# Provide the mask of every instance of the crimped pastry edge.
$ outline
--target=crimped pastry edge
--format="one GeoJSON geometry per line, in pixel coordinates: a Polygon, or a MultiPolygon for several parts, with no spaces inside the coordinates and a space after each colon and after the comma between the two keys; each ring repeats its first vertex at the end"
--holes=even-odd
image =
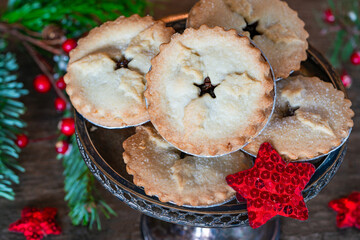
{"type": "Polygon", "coordinates": [[[302,28],[302,36],[301,41],[302,39],[305,44],[305,49],[302,50],[304,51],[299,52],[298,56],[299,54],[300,61],[293,61],[294,63],[294,67],[288,70],[287,70],[276,72],[276,70],[274,69],[276,77],[277,78],[285,78],[289,77],[292,72],[295,71],[299,70],[301,67],[301,62],[306,60],[307,58],[307,50],[309,46],[307,39],[309,38],[309,34],[305,29],[305,22],[299,17],[298,12],[293,9],[289,6],[287,2],[278,0],[282,3],[280,4],[284,4],[290,11],[294,13],[298,20],[299,26],[300,27],[302,28]]]}
{"type": "Polygon", "coordinates": [[[260,62],[264,65],[269,65],[269,76],[265,77],[267,81],[264,84],[268,90],[267,95],[263,96],[263,101],[258,101],[263,103],[263,110],[259,110],[257,114],[258,122],[259,124],[254,124],[245,129],[245,132],[252,134],[247,140],[244,136],[240,137],[228,138],[227,144],[212,144],[215,146],[206,146],[207,149],[201,148],[200,150],[198,146],[188,143],[180,143],[175,140],[171,133],[171,128],[167,127],[166,119],[162,114],[152,114],[152,112],[159,108],[158,105],[152,103],[160,102],[160,97],[156,94],[151,94],[152,88],[151,83],[152,74],[154,74],[154,67],[152,67],[146,75],[147,84],[147,88],[144,94],[148,104],[147,106],[151,121],[156,129],[163,138],[176,148],[189,154],[202,157],[215,157],[237,151],[246,145],[253,138],[258,135],[265,126],[270,118],[271,117],[275,102],[274,100],[275,96],[274,90],[275,82],[270,76],[271,74],[271,67],[262,57],[262,52],[258,48],[251,44],[251,40],[246,37],[239,35],[234,29],[226,30],[222,27],[218,27],[218,26],[211,28],[203,24],[199,29],[187,28],[183,34],[176,33],[171,37],[171,41],[160,46],[160,52],[151,61],[152,66],[158,64],[162,59],[158,60],[160,55],[163,50],[171,45],[173,40],[178,38],[189,32],[208,30],[219,31],[231,33],[234,37],[248,39],[250,47],[257,50],[260,54],[260,62]],[[149,97],[155,99],[155,101],[149,100],[149,97]]]}

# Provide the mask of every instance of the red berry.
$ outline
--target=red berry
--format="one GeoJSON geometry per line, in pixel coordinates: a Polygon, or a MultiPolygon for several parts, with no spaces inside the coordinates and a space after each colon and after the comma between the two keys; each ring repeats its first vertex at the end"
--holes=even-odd
{"type": "Polygon", "coordinates": [[[324,11],[323,16],[324,21],[331,24],[335,22],[335,16],[333,14],[331,9],[328,9],[324,11]]]}
{"type": "Polygon", "coordinates": [[[49,91],[51,87],[51,84],[49,79],[46,75],[42,74],[37,76],[36,76],[33,83],[35,90],[40,93],[45,93],[49,91]]]}
{"type": "Polygon", "coordinates": [[[60,90],[64,90],[66,87],[66,82],[65,84],[64,79],[65,78],[61,77],[56,81],[56,85],[60,90]]]}
{"type": "Polygon", "coordinates": [[[352,64],[355,65],[360,65],[360,52],[358,51],[354,51],[356,52],[352,52],[354,53],[352,54],[350,59],[352,64]]]}
{"type": "Polygon", "coordinates": [[[17,139],[15,141],[16,145],[21,148],[22,148],[26,147],[29,141],[27,136],[24,134],[19,134],[18,136],[17,134],[17,139]]]}
{"type": "Polygon", "coordinates": [[[350,87],[352,83],[352,79],[351,79],[350,75],[349,75],[345,72],[344,71],[340,77],[342,82],[344,86],[344,87],[348,88],[350,87]]]}
{"type": "Polygon", "coordinates": [[[68,39],[64,41],[62,45],[62,50],[63,48],[64,52],[68,53],[72,50],[77,46],[77,42],[73,39],[68,39]]]}
{"type": "Polygon", "coordinates": [[[75,126],[74,119],[72,118],[63,118],[60,124],[60,130],[64,135],[69,136],[73,135],[75,132],[75,126]]]}
{"type": "Polygon", "coordinates": [[[66,101],[63,99],[59,97],[55,99],[55,109],[58,111],[64,111],[66,108],[66,101]]]}
{"type": "Polygon", "coordinates": [[[59,141],[58,141],[55,146],[56,150],[57,153],[61,154],[65,154],[69,148],[69,143],[63,140],[59,141]]]}

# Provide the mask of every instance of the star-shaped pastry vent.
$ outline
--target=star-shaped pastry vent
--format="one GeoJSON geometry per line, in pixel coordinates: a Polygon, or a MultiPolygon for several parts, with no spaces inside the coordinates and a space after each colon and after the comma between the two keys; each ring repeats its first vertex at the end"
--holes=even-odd
{"type": "Polygon", "coordinates": [[[219,85],[212,85],[211,81],[209,77],[207,77],[204,79],[204,83],[199,85],[199,84],[194,83],[195,86],[199,87],[200,91],[199,95],[200,97],[207,93],[213,98],[216,98],[216,96],[214,92],[214,89],[219,85]]]}
{"type": "Polygon", "coordinates": [[[337,223],[337,227],[340,228],[356,227],[356,228],[360,229],[360,192],[354,192],[347,197],[335,200],[329,202],[329,207],[336,211],[338,213],[336,219],[337,223]]]}
{"type": "Polygon", "coordinates": [[[291,106],[288,102],[285,107],[282,111],[282,116],[285,117],[289,117],[294,116],[296,111],[301,107],[297,106],[295,107],[291,106]]]}
{"type": "Polygon", "coordinates": [[[315,167],[309,163],[286,163],[272,147],[269,143],[263,143],[260,148],[253,168],[227,176],[226,180],[229,185],[247,201],[247,206],[249,223],[252,228],[257,228],[263,225],[274,216],[279,215],[293,218],[305,221],[308,217],[308,211],[301,193],[315,171],[315,167]]]}
{"type": "Polygon", "coordinates": [[[116,65],[115,70],[122,68],[128,68],[128,64],[129,64],[131,60],[128,60],[124,57],[123,56],[120,60],[116,61],[116,65]]]}
{"type": "Polygon", "coordinates": [[[254,22],[255,23],[249,24],[245,19],[246,24],[247,24],[245,28],[244,27],[243,31],[246,31],[250,33],[250,38],[252,39],[257,35],[261,35],[261,33],[259,33],[256,29],[258,25],[258,21],[254,22]]]}

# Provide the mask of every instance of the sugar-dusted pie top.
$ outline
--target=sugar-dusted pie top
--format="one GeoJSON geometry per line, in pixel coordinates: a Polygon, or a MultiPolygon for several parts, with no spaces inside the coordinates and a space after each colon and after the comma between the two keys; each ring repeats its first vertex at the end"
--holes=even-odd
{"type": "Polygon", "coordinates": [[[265,54],[273,68],[277,78],[283,78],[288,77],[292,70],[299,70],[301,61],[307,59],[306,50],[308,47],[307,39],[308,35],[304,28],[304,22],[298,18],[297,13],[288,6],[287,3],[279,0],[201,0],[194,5],[189,14],[187,22],[187,27],[197,28],[204,24],[212,27],[217,26],[221,26],[227,29],[235,29],[240,33],[249,36],[265,54]]]}
{"type": "Polygon", "coordinates": [[[237,150],[257,134],[264,126],[271,112],[273,101],[273,81],[270,74],[269,65],[262,59],[260,51],[251,45],[247,37],[239,37],[235,30],[226,31],[219,27],[211,28],[204,26],[199,29],[186,29],[182,35],[176,33],[169,44],[165,44],[160,47],[160,53],[152,61],[152,70],[146,75],[147,83],[147,89],[145,93],[148,103],[148,109],[152,123],[163,137],[179,149],[194,155],[211,156],[220,155],[237,150]]]}
{"type": "Polygon", "coordinates": [[[199,206],[212,205],[224,202],[234,196],[235,192],[232,188],[228,186],[225,180],[226,176],[252,167],[252,160],[243,153],[239,151],[220,157],[205,158],[186,155],[182,156],[182,153],[163,139],[150,124],[145,125],[136,127],[136,134],[130,137],[123,142],[124,151],[123,156],[128,173],[133,175],[133,180],[136,185],[143,187],[147,195],[154,195],[164,202],[172,202],[178,205],[186,205],[199,206]]]}
{"type": "Polygon", "coordinates": [[[354,116],[354,112],[350,108],[351,104],[350,100],[344,98],[344,93],[334,88],[331,83],[325,82],[316,77],[306,77],[299,75],[279,81],[277,85],[277,99],[275,111],[269,123],[262,133],[246,146],[244,149],[250,153],[256,155],[260,145],[264,142],[270,142],[275,149],[287,160],[300,160],[312,158],[327,153],[333,148],[340,145],[342,140],[348,136],[350,129],[353,125],[352,117],[354,116]]]}
{"type": "Polygon", "coordinates": [[[175,32],[172,28],[167,28],[163,22],[159,21],[155,21],[149,16],[143,18],[137,15],[134,15],[128,18],[122,16],[114,21],[108,22],[90,31],[87,36],[79,40],[78,45],[74,50],[70,52],[70,58],[68,68],[68,72],[65,76],[65,81],[67,85],[66,90],[72,103],[79,113],[91,121],[97,124],[109,127],[121,127],[135,125],[148,121],[149,119],[143,94],[145,89],[146,81],[144,75],[149,71],[151,64],[149,60],[159,52],[159,45],[170,40],[170,36],[175,32]]]}

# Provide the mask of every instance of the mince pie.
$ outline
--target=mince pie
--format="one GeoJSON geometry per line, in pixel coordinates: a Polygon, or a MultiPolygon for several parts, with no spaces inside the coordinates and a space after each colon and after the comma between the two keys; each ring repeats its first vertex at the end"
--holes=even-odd
{"type": "Polygon", "coordinates": [[[275,111],[269,123],[259,136],[258,136],[243,149],[254,155],[256,155],[260,146],[263,142],[269,142],[279,153],[284,159],[292,161],[310,159],[327,153],[341,144],[344,139],[349,135],[350,129],[353,125],[352,117],[354,116],[354,112],[350,109],[351,101],[344,98],[344,93],[334,88],[331,83],[325,82],[316,77],[306,77],[300,75],[277,81],[277,99],[275,111]]]}
{"type": "Polygon", "coordinates": [[[175,32],[172,28],[165,27],[164,23],[160,21],[154,21],[152,17],[148,16],[143,18],[137,15],[134,15],[128,18],[122,16],[114,21],[110,21],[90,31],[87,36],[79,40],[78,45],[74,50],[70,52],[70,58],[65,81],[67,85],[66,91],[70,97],[72,103],[79,113],[89,120],[96,124],[108,127],[122,127],[140,124],[149,120],[145,100],[143,95],[146,83],[144,75],[149,71],[151,58],[159,52],[159,45],[170,40],[170,36],[175,32]]]}
{"type": "Polygon", "coordinates": [[[225,176],[250,168],[253,164],[250,157],[239,151],[224,156],[207,158],[191,156],[183,153],[175,148],[162,138],[150,124],[136,127],[136,133],[123,142],[124,151],[123,156],[128,173],[133,175],[133,182],[137,185],[143,187],[147,195],[154,195],[164,202],[172,202],[178,205],[207,206],[222,203],[230,199],[235,195],[235,191],[231,187],[226,184],[225,176]]]}
{"type": "Polygon", "coordinates": [[[151,60],[152,68],[146,76],[147,84],[146,97],[151,121],[155,127],[164,138],[176,147],[192,155],[209,156],[217,156],[232,152],[239,149],[259,133],[269,118],[273,105],[273,80],[271,76],[269,64],[263,59],[260,50],[251,45],[248,38],[239,36],[235,30],[226,31],[221,27],[210,28],[204,25],[198,30],[187,28],[183,34],[174,34],[169,44],[163,44],[160,48],[160,53],[151,60]]]}
{"type": "Polygon", "coordinates": [[[261,50],[262,50],[272,66],[277,78],[285,78],[294,70],[299,70],[301,61],[307,58],[306,51],[308,47],[307,39],[308,35],[304,28],[304,22],[299,19],[297,12],[291,9],[286,2],[278,0],[200,0],[190,11],[187,22],[188,27],[197,28],[204,24],[211,27],[220,26],[226,29],[235,29],[239,33],[250,37],[261,50]]]}

